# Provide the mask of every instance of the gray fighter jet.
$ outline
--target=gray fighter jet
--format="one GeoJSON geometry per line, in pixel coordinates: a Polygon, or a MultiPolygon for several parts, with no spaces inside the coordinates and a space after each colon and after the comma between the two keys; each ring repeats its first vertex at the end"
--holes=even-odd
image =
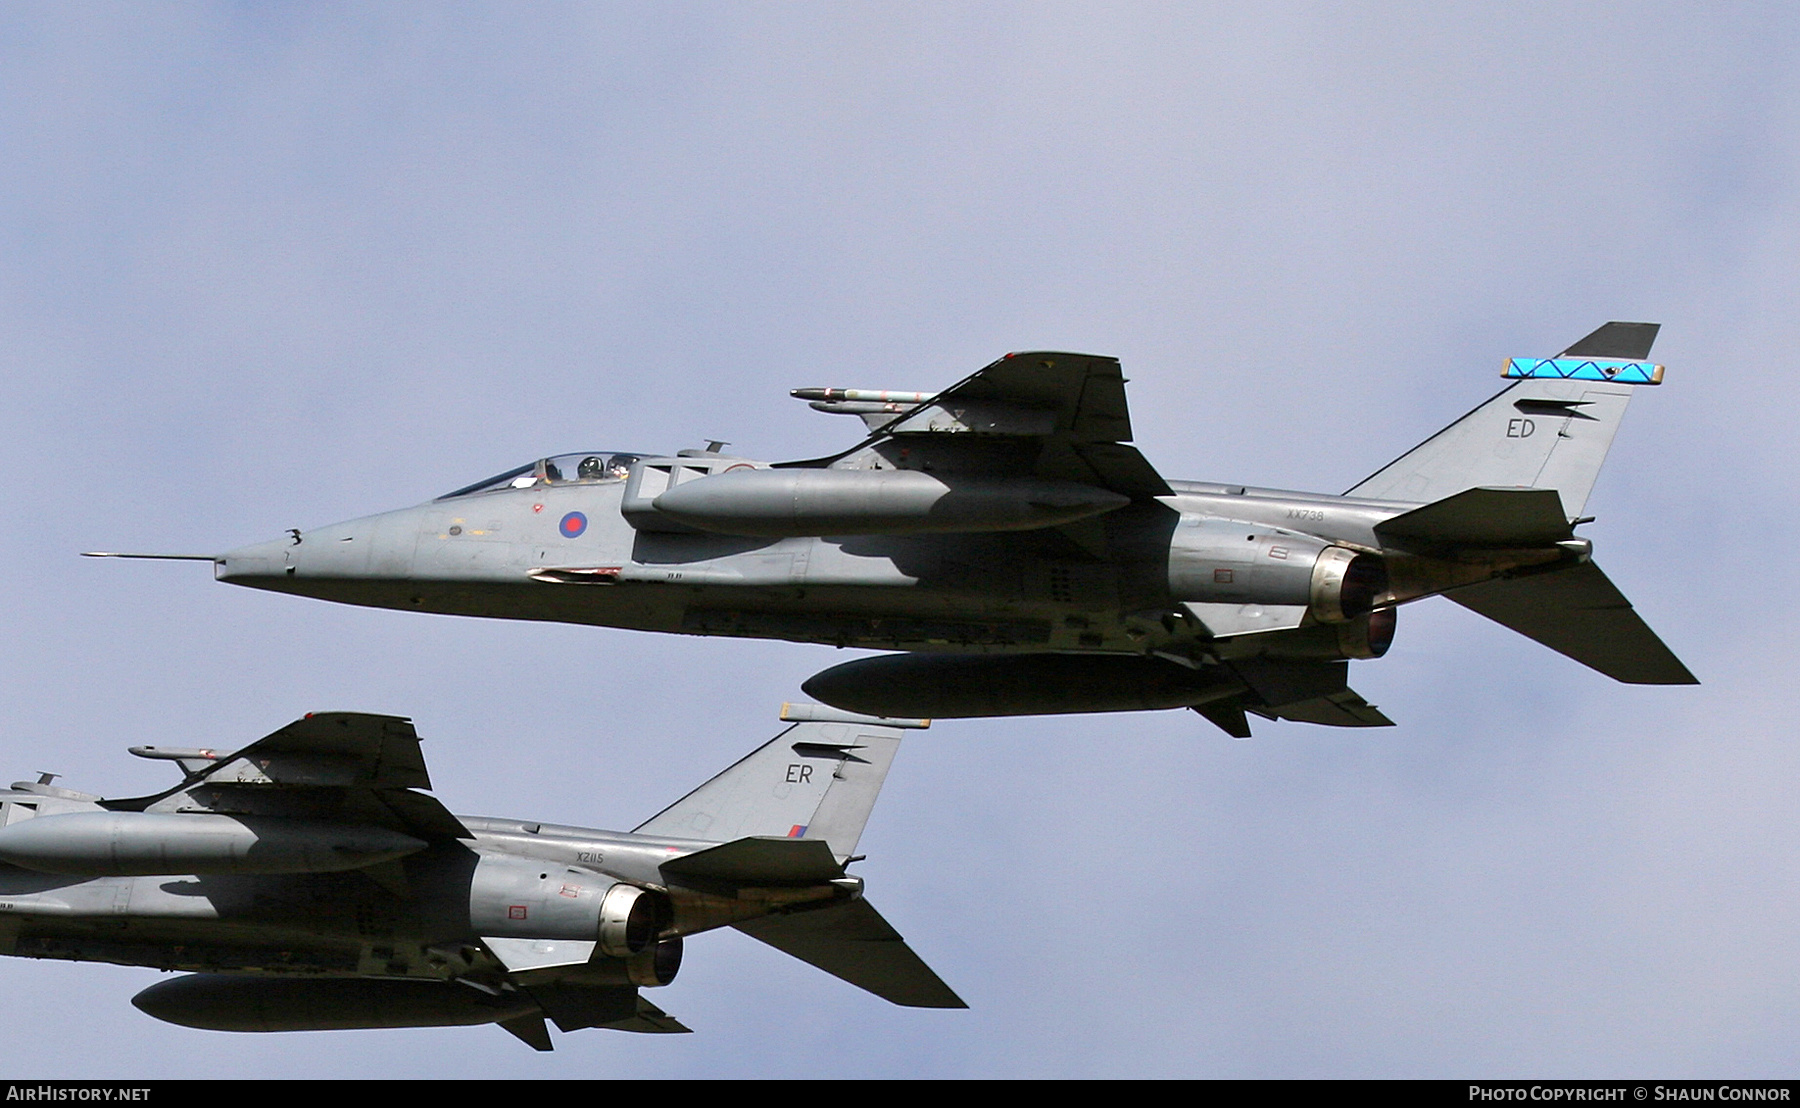
{"type": "Polygon", "coordinates": [[[773,464],[721,453],[720,444],[667,456],[596,451],[543,458],[415,507],[315,529],[210,558],[220,581],[362,605],[476,616],[561,621],[690,634],[740,636],[905,651],[830,668],[804,685],[810,696],[848,710],[884,716],[991,716],[1190,707],[1237,737],[1250,734],[1246,714],[1349,727],[1391,723],[1347,686],[1348,660],[1381,657],[1393,639],[1398,605],[1439,594],[1625,683],[1677,684],[1695,681],[1590,558],[1591,541],[1577,535],[1590,490],[1632,393],[1660,382],[1663,368],[1646,362],[1658,324],[1609,322],[1556,357],[1509,359],[1502,392],[1339,496],[1163,479],[1132,445],[1120,364],[1112,358],[1060,353],[1011,354],[938,394],[819,388],[794,390],[817,410],[861,417],[866,439],[829,457],[773,464]]]}
{"type": "Polygon", "coordinates": [[[564,1032],[595,1026],[637,1032],[687,1032],[637,991],[670,983],[681,965],[684,936],[728,925],[898,1005],[939,1008],[966,1007],[862,897],[862,881],[845,871],[904,731],[926,721],[869,719],[814,705],[789,705],[784,732],[628,834],[497,818],[454,817],[433,796],[413,725],[404,718],[354,713],[312,713],[236,753],[134,746],[132,754],[175,762],[185,774],[180,785],[152,796],[110,800],[52,785],[48,775],[0,793],[0,953],[188,971],[137,994],[132,1003],[155,1018],[191,1027],[235,1032],[497,1024],[538,1050],[552,1050],[546,1018],[564,1032]]]}

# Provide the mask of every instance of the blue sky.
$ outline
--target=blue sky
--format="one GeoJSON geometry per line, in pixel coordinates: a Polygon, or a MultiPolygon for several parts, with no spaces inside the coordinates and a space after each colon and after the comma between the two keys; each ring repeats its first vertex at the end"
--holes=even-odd
{"type": "Polygon", "coordinates": [[[1166,475],[1338,492],[1490,394],[1505,356],[1551,354],[1607,319],[1660,320],[1667,383],[1638,397],[1589,506],[1596,557],[1704,683],[1695,690],[1619,686],[1441,600],[1406,608],[1391,655],[1353,668],[1353,684],[1400,724],[1373,734],[1274,724],[1235,744],[1189,712],[945,723],[907,740],[864,843],[869,896],[973,1007],[963,1014],[896,1010],[731,932],[694,939],[681,978],[654,998],[698,1033],[665,1039],[586,1031],[539,1057],[494,1028],[259,1037],[193,1032],[152,1022],[127,1004],[153,971],[7,960],[16,1016],[0,1048],[8,1072],[61,1076],[1322,1076],[1791,1074],[1800,1020],[1792,711],[1795,390],[1783,375],[1797,338],[1796,20],[1785,6],[859,4],[399,5],[6,5],[0,13],[0,382],[7,400],[2,753],[16,779],[50,769],[95,792],[147,791],[168,771],[124,755],[131,743],[241,745],[308,710],[348,708],[414,716],[441,796],[454,810],[628,828],[763,739],[806,675],[846,657],[827,648],[370,612],[216,586],[198,566],[82,562],[87,548],[211,551],[424,499],[542,454],[594,447],[668,451],[716,437],[761,458],[810,457],[851,442],[853,427],[786,398],[800,384],[933,389],[1012,349],[1078,349],[1124,359],[1140,448],[1166,475]]]}

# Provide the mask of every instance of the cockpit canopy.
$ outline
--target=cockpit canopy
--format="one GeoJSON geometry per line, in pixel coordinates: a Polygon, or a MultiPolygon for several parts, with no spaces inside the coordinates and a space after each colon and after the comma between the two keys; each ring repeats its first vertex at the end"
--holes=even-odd
{"type": "Polygon", "coordinates": [[[547,485],[591,484],[623,481],[641,458],[641,454],[604,451],[590,451],[559,455],[538,460],[440,496],[439,500],[507,489],[522,489],[547,485]]]}

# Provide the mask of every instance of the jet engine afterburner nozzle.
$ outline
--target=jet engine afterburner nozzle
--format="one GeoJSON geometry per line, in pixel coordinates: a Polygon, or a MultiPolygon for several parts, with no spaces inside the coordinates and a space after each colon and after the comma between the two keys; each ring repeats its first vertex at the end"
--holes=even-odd
{"type": "Polygon", "coordinates": [[[1393,641],[1397,623],[1396,608],[1389,607],[1372,610],[1359,618],[1335,625],[1342,657],[1353,659],[1373,659],[1385,655],[1393,641]]]}
{"type": "Polygon", "coordinates": [[[641,957],[633,961],[632,983],[643,986],[658,987],[671,984],[678,974],[682,963],[684,948],[682,936],[675,936],[658,942],[648,953],[647,961],[641,957]]]}
{"type": "Polygon", "coordinates": [[[1388,587],[1388,576],[1384,560],[1378,555],[1332,546],[1321,552],[1314,565],[1311,582],[1310,612],[1317,621],[1327,623],[1342,623],[1356,620],[1372,611],[1376,600],[1388,587]]]}
{"type": "Polygon", "coordinates": [[[639,887],[620,883],[610,888],[601,903],[597,935],[602,953],[616,957],[626,957],[640,953],[655,939],[659,921],[663,915],[657,895],[639,887]]]}
{"type": "Polygon", "coordinates": [[[671,984],[679,972],[683,955],[683,938],[678,935],[656,941],[633,954],[607,957],[596,955],[581,970],[582,981],[594,985],[628,985],[644,987],[659,987],[671,984]]]}

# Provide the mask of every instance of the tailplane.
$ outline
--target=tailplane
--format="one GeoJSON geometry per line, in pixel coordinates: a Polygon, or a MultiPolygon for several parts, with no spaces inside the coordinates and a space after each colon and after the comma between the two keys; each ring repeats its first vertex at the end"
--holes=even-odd
{"type": "Polygon", "coordinates": [[[1444,594],[1451,600],[1623,683],[1664,685],[1697,684],[1696,678],[1633,609],[1632,605],[1595,564],[1588,561],[1554,571],[1492,580],[1452,590],[1444,594]]]}
{"type": "Polygon", "coordinates": [[[931,970],[867,901],[859,898],[819,910],[772,916],[736,924],[737,929],[783,952],[900,1006],[930,1008],[967,1008],[967,1004],[931,970]]]}
{"type": "Polygon", "coordinates": [[[1502,374],[1513,381],[1502,392],[1347,491],[1346,496],[1429,504],[1477,487],[1555,489],[1571,519],[1580,516],[1635,387],[1660,383],[1663,368],[1645,362],[1660,324],[1611,322],[1604,325],[1553,359],[1517,358],[1509,360],[1502,374]]]}

